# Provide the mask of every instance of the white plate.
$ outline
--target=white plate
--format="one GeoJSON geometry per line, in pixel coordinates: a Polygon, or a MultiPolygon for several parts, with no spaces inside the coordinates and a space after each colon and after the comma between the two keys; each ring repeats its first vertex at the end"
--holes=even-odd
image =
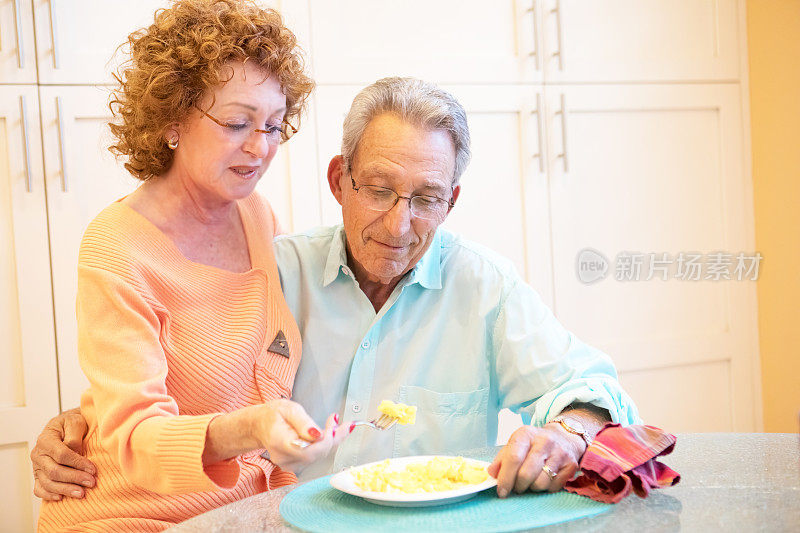
{"type": "MultiPolygon", "coordinates": [[[[377,461],[371,463],[350,468],[331,477],[330,482],[333,487],[343,492],[360,497],[372,503],[380,505],[407,507],[440,505],[453,503],[469,499],[484,490],[497,486],[497,480],[490,476],[487,480],[479,484],[468,485],[454,490],[434,492],[405,493],[365,491],[355,484],[351,471],[376,465],[384,461],[377,461]]],[[[436,457],[449,458],[455,456],[413,456],[390,459],[389,470],[403,470],[409,463],[424,463],[436,457]]],[[[470,463],[488,467],[491,463],[467,458],[470,463]]]]}

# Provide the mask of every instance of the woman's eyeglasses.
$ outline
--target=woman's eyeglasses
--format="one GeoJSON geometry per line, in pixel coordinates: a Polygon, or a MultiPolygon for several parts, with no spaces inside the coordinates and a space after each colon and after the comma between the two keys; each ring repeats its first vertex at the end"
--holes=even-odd
{"type": "Polygon", "coordinates": [[[228,134],[243,141],[247,138],[254,132],[266,135],[268,142],[275,143],[286,141],[294,135],[297,131],[295,127],[284,120],[280,124],[274,125],[267,125],[265,129],[253,128],[250,122],[238,122],[232,121],[228,122],[224,122],[218,119],[196,106],[195,106],[205,116],[226,130],[228,134]]]}

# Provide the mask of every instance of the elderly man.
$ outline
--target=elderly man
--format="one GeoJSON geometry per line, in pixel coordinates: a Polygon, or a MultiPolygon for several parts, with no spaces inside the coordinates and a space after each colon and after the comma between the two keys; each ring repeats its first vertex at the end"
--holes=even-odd
{"type": "MultiPolygon", "coordinates": [[[[331,159],[328,170],[329,187],[342,208],[344,224],[275,239],[275,250],[285,296],[303,337],[303,354],[292,395],[317,420],[332,412],[342,413],[342,427],[351,429],[350,420],[375,418],[377,403],[386,398],[418,407],[416,424],[383,432],[358,429],[329,457],[308,467],[300,476],[306,479],[389,456],[450,453],[495,443],[498,411],[506,407],[522,415],[527,424],[515,432],[489,469],[498,480],[498,493],[502,498],[512,490],[559,490],[574,473],[586,446],[606,421],[638,422],[636,407],[620,387],[612,361],[605,354],[580,342],[563,327],[506,260],[439,227],[459,198],[461,176],[470,159],[469,134],[464,109],[451,95],[424,81],[406,78],[386,78],[366,87],[355,99],[344,123],[342,154],[331,159]]],[[[37,474],[37,494],[47,497],[76,490],[82,479],[91,485],[93,468],[61,443],[62,438],[80,441],[80,417],[73,414],[53,419],[32,454],[37,474]],[[54,465],[58,463],[84,468],[84,472],[54,465]]]]}

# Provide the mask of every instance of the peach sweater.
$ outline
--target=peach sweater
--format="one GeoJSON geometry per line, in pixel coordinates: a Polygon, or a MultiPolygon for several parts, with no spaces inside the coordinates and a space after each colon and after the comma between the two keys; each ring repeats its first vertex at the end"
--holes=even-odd
{"type": "Polygon", "coordinates": [[[127,205],[117,202],[102,211],[87,229],[80,248],[77,309],[80,363],[91,384],[81,399],[81,410],[90,425],[83,450],[98,467],[97,487],[87,490],[85,498],[42,503],[39,531],[159,531],[195,515],[269,489],[294,482],[295,477],[260,456],[262,449],[204,468],[202,457],[208,423],[218,414],[290,395],[301,352],[300,334],[283,297],[272,247],[277,224],[268,203],[255,193],[238,204],[250,252],[252,270],[237,274],[187,260],[167,236],[127,205]],[[289,357],[268,350],[280,331],[289,343],[289,357]]]}

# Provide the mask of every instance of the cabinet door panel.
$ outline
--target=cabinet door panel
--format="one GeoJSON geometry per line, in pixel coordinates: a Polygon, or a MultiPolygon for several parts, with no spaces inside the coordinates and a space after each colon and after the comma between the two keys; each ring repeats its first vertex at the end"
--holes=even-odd
{"type": "Polygon", "coordinates": [[[49,219],[56,322],[62,404],[65,409],[77,406],[81,393],[88,384],[78,365],[75,308],[77,277],[77,260],[80,241],[87,225],[104,207],[131,192],[138,184],[107,149],[111,142],[111,136],[106,124],[112,118],[107,104],[109,93],[107,87],[41,87],[42,117],[49,219]]]}
{"type": "Polygon", "coordinates": [[[14,512],[4,518],[4,525],[14,531],[33,530],[39,500],[33,498],[29,454],[38,434],[48,419],[58,413],[58,392],[52,310],[44,183],[41,162],[42,153],[37,90],[35,86],[0,86],[0,220],[0,247],[4,252],[0,257],[0,378],[0,465],[8,480],[0,490],[0,499],[14,512]]]}
{"type": "Polygon", "coordinates": [[[311,3],[310,14],[314,73],[319,83],[370,83],[384,76],[407,75],[449,83],[514,83],[535,81],[541,79],[536,51],[541,49],[536,42],[534,0],[494,2],[490,4],[477,0],[452,0],[432,2],[421,0],[398,2],[387,0],[349,0],[341,2],[319,0],[311,3]]]}
{"type": "Polygon", "coordinates": [[[111,74],[125,58],[123,54],[114,54],[117,47],[124,43],[132,31],[152,24],[156,9],[169,5],[168,0],[105,0],[101,2],[89,0],[33,0],[38,54],[39,84],[63,84],[114,83],[111,74]]]}
{"type": "Polygon", "coordinates": [[[548,87],[548,112],[551,141],[550,161],[555,311],[564,324],[582,338],[609,351],[622,371],[647,370],[713,361],[730,362],[732,399],[730,405],[736,431],[753,431],[756,418],[754,363],[757,359],[755,289],[753,282],[705,279],[709,267],[703,266],[700,281],[676,279],[677,257],[682,252],[707,254],[723,251],[733,254],[755,252],[752,236],[752,203],[747,201],[749,187],[742,159],[743,132],[738,85],[658,86],[548,87]],[[590,285],[581,281],[576,270],[579,253],[588,247],[602,253],[608,260],[607,278],[590,285]],[[667,255],[668,279],[664,282],[658,269],[649,281],[649,255],[629,262],[641,264],[639,280],[623,281],[621,253],[667,255]]]}
{"type": "MultiPolygon", "coordinates": [[[[537,91],[531,86],[503,87],[470,86],[444,87],[453,93],[467,110],[472,138],[473,159],[461,179],[461,194],[456,205],[443,226],[492,249],[511,259],[522,275],[538,279],[537,271],[528,264],[529,239],[536,240],[526,232],[525,212],[535,211],[532,206],[526,206],[524,199],[544,178],[534,157],[538,139],[534,110],[537,91]]],[[[318,88],[316,97],[318,111],[320,168],[325,169],[330,158],[341,152],[342,122],[354,97],[362,87],[356,86],[323,86],[318,88]]],[[[341,209],[330,192],[324,177],[320,182],[324,224],[341,223],[341,209]]],[[[546,203],[546,196],[539,194],[538,198],[546,203]]]]}
{"type": "Polygon", "coordinates": [[[546,78],[548,82],[629,81],[731,80],[739,78],[740,12],[744,4],[738,0],[610,0],[589,1],[575,0],[547,0],[544,12],[546,41],[546,78]]]}
{"type": "Polygon", "coordinates": [[[36,62],[36,53],[33,24],[32,7],[30,0],[0,0],[0,64],[0,83],[33,84],[37,83],[36,62]]]}

